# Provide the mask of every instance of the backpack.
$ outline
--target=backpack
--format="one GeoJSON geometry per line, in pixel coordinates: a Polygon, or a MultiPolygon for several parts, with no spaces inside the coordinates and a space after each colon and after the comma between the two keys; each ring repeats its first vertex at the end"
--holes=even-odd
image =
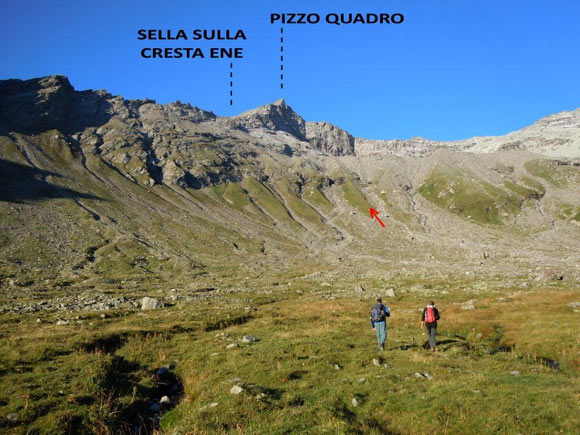
{"type": "Polygon", "coordinates": [[[382,305],[383,304],[377,304],[372,308],[371,313],[371,320],[374,322],[380,322],[384,321],[386,317],[386,313],[382,305]]]}
{"type": "Polygon", "coordinates": [[[425,322],[429,323],[433,323],[436,321],[435,310],[434,306],[427,306],[425,310],[425,322]]]}

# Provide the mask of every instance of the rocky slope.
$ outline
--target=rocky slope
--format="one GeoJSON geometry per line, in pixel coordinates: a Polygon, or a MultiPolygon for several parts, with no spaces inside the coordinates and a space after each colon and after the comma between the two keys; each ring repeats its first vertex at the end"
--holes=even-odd
{"type": "Polygon", "coordinates": [[[547,117],[528,128],[499,138],[476,138],[454,143],[438,143],[418,138],[407,141],[364,141],[329,123],[306,122],[282,100],[228,119],[184,103],[158,104],[151,100],[129,100],[101,91],[75,91],[64,76],[53,76],[28,81],[10,80],[0,83],[0,282],[7,290],[18,285],[21,294],[49,279],[88,283],[184,280],[207,273],[247,278],[286,271],[297,274],[325,272],[350,276],[367,274],[402,279],[425,276],[476,274],[491,277],[499,274],[535,276],[540,268],[554,268],[570,276],[578,275],[580,230],[580,167],[576,158],[552,160],[531,152],[578,157],[579,111],[547,117]],[[369,206],[378,210],[388,227],[384,230],[368,217],[369,206]]]}
{"type": "Polygon", "coordinates": [[[580,157],[580,109],[569,112],[564,112],[546,117],[539,120],[530,126],[503,136],[497,136],[475,137],[459,141],[440,142],[418,137],[407,140],[376,140],[356,139],[355,146],[356,153],[360,155],[375,155],[379,154],[394,155],[405,155],[421,157],[431,154],[440,150],[447,150],[478,153],[488,153],[509,150],[524,150],[554,157],[569,158],[575,158],[580,157]]]}

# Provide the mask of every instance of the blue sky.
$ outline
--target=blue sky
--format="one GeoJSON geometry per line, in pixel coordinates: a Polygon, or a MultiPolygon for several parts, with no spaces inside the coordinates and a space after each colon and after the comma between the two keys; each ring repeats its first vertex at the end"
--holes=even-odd
{"type": "Polygon", "coordinates": [[[76,89],[102,89],[131,98],[152,98],[163,104],[179,99],[226,117],[282,98],[307,120],[332,122],[361,138],[408,138],[416,135],[439,140],[459,139],[477,135],[502,134],[521,128],[546,115],[580,107],[580,2],[573,0],[411,0],[317,1],[313,1],[165,0],[84,0],[18,1],[0,0],[0,77],[25,79],[52,74],[66,74],[76,89]],[[234,62],[234,107],[229,106],[228,60],[142,59],[139,51],[146,46],[192,46],[207,49],[216,43],[192,41],[137,41],[138,29],[183,29],[189,32],[195,28],[245,30],[248,41],[220,45],[244,47],[245,58],[234,62]],[[279,88],[279,25],[269,24],[269,14],[276,12],[338,12],[404,13],[406,21],[400,25],[285,25],[285,90],[279,88]]]}

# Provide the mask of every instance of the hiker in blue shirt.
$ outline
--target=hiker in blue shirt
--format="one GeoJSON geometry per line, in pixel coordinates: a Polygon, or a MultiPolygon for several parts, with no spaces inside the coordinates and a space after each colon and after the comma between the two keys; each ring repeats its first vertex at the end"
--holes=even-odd
{"type": "Polygon", "coordinates": [[[380,350],[384,351],[384,347],[387,335],[386,317],[390,317],[390,313],[389,308],[382,303],[382,299],[378,297],[377,302],[372,308],[370,313],[370,317],[371,325],[372,329],[376,331],[376,335],[378,344],[380,350]]]}

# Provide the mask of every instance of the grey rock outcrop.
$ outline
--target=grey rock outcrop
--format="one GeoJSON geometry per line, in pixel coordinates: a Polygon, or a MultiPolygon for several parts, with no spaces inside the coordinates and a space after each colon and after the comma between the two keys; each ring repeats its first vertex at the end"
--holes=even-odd
{"type": "Polygon", "coordinates": [[[332,124],[325,122],[306,122],[306,138],[313,148],[321,151],[326,154],[337,156],[350,155],[354,154],[355,139],[346,131],[339,128],[332,124]]]}
{"type": "Polygon", "coordinates": [[[153,298],[149,297],[144,297],[141,302],[141,309],[144,310],[152,310],[157,309],[165,307],[163,306],[165,305],[163,301],[153,298]]]}

